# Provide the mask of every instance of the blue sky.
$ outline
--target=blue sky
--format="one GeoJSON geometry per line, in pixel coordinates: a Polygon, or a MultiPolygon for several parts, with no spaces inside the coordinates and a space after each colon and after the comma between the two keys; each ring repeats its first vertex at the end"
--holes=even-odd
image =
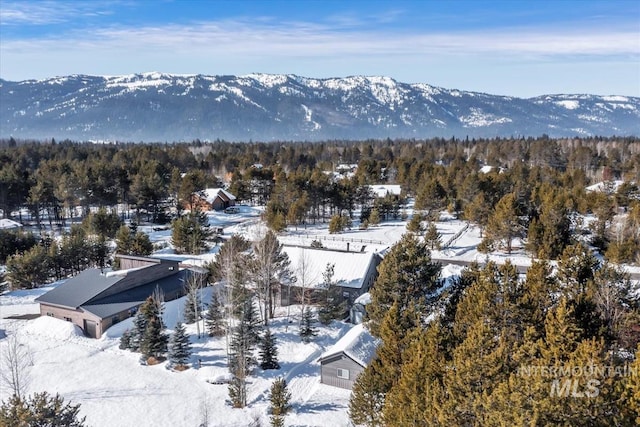
{"type": "Polygon", "coordinates": [[[151,71],[185,74],[210,74],[287,73],[319,78],[355,75],[385,75],[407,83],[421,82],[443,87],[525,97],[555,93],[586,93],[640,96],[640,1],[540,0],[483,1],[479,0],[350,1],[238,0],[128,0],[56,1],[0,0],[0,77],[9,81],[72,74],[120,75],[151,71]]]}

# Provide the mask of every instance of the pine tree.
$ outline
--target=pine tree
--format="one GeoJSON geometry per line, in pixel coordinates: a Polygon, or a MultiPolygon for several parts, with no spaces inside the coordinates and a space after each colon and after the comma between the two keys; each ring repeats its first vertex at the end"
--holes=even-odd
{"type": "Polygon", "coordinates": [[[144,331],[137,330],[136,334],[140,333],[135,339],[139,339],[139,351],[147,358],[153,357],[157,359],[163,356],[167,349],[168,338],[164,331],[165,326],[162,320],[162,304],[160,295],[155,295],[148,297],[146,301],[140,306],[139,315],[145,319],[140,321],[140,325],[144,324],[144,331]]]}
{"type": "Polygon", "coordinates": [[[260,365],[261,369],[265,370],[276,369],[280,369],[280,365],[278,362],[278,352],[276,342],[276,338],[271,332],[269,328],[267,328],[260,342],[259,349],[259,355],[260,365]]]}
{"type": "Polygon", "coordinates": [[[506,195],[498,201],[492,214],[489,219],[486,229],[486,233],[488,238],[494,241],[502,241],[509,255],[512,250],[513,239],[524,237],[524,227],[520,218],[520,208],[517,197],[513,192],[506,195]]]}
{"type": "Polygon", "coordinates": [[[419,188],[415,200],[415,210],[424,210],[428,220],[437,220],[440,212],[446,205],[446,192],[440,183],[434,178],[430,179],[419,188]]]}
{"type": "Polygon", "coordinates": [[[224,319],[224,314],[220,303],[218,298],[216,294],[214,293],[211,298],[208,309],[205,315],[205,323],[208,335],[211,337],[216,337],[223,336],[226,331],[226,323],[224,319]]]}
{"type": "Polygon", "coordinates": [[[149,321],[141,342],[140,350],[143,356],[147,358],[154,358],[160,360],[167,351],[168,338],[164,331],[164,326],[162,321],[159,317],[154,317],[149,321]]]}
{"type": "Polygon", "coordinates": [[[436,403],[442,398],[441,378],[444,373],[445,365],[443,350],[440,340],[442,339],[440,327],[437,321],[430,325],[424,334],[418,339],[411,342],[406,350],[405,360],[401,367],[399,380],[392,388],[385,398],[384,417],[388,425],[412,427],[422,425],[437,425],[439,416],[436,403]]]}
{"type": "Polygon", "coordinates": [[[258,309],[251,299],[245,303],[245,307],[243,311],[242,319],[242,323],[245,325],[248,339],[252,347],[257,346],[260,342],[261,339],[260,336],[262,330],[262,326],[259,317],[258,309]]]}
{"type": "MultiPolygon", "coordinates": [[[[339,233],[344,229],[342,218],[340,215],[336,214],[337,215],[332,216],[330,220],[328,228],[330,234],[334,234],[339,233]]],[[[369,221],[370,223],[371,225],[371,221],[369,221]]]]}
{"type": "Polygon", "coordinates": [[[407,224],[407,230],[413,233],[421,235],[424,230],[423,231],[422,221],[425,219],[418,213],[414,213],[414,214],[411,219],[407,224]]]}
{"type": "Polygon", "coordinates": [[[424,239],[428,247],[432,250],[440,250],[441,246],[441,234],[437,230],[436,225],[432,222],[430,222],[426,229],[424,239]]]}
{"type": "Polygon", "coordinates": [[[341,319],[343,318],[347,310],[347,302],[343,299],[340,287],[333,281],[334,271],[334,264],[328,263],[323,274],[322,295],[319,302],[318,317],[321,324],[328,325],[332,320],[341,319]]]}
{"type": "Polygon", "coordinates": [[[174,334],[171,337],[169,344],[168,358],[172,366],[179,369],[184,369],[191,356],[191,346],[189,341],[189,337],[186,333],[186,329],[182,323],[179,321],[175,328],[174,334]]]}
{"type": "Polygon", "coordinates": [[[80,405],[65,404],[64,399],[59,395],[51,396],[46,392],[36,393],[28,399],[23,400],[15,395],[9,399],[7,403],[3,402],[0,406],[0,425],[10,427],[42,426],[63,427],[83,427],[85,422],[85,417],[79,418],[80,405]]]}
{"type": "Polygon", "coordinates": [[[198,315],[201,315],[202,311],[202,302],[200,297],[200,293],[197,289],[193,291],[189,290],[186,295],[184,307],[184,319],[185,323],[190,324],[196,323],[195,322],[200,319],[196,319],[196,309],[198,309],[198,315]]]}
{"type": "Polygon", "coordinates": [[[232,376],[232,379],[229,385],[229,395],[234,408],[242,408],[246,406],[247,394],[247,384],[246,379],[256,362],[253,354],[255,346],[259,337],[256,322],[256,311],[253,302],[249,299],[244,303],[240,313],[240,318],[231,338],[229,360],[229,369],[232,376]]]}
{"type": "Polygon", "coordinates": [[[407,233],[394,245],[378,267],[379,276],[371,290],[372,301],[367,307],[368,328],[374,336],[378,336],[381,321],[389,310],[394,301],[398,301],[398,308],[401,312],[406,309],[410,303],[416,304],[416,310],[420,311],[433,301],[427,301],[427,296],[433,293],[439,286],[440,264],[432,261],[429,251],[425,243],[419,241],[417,237],[411,233],[407,233]]]}
{"type": "Polygon", "coordinates": [[[256,346],[260,342],[259,327],[259,322],[256,315],[257,313],[254,305],[250,300],[245,305],[240,320],[234,329],[231,339],[230,347],[231,357],[230,370],[233,375],[240,376],[245,376],[249,374],[256,363],[253,353],[256,346]]]}
{"type": "Polygon", "coordinates": [[[303,315],[299,334],[303,343],[309,343],[317,334],[317,329],[313,325],[315,319],[313,313],[309,307],[307,307],[304,312],[303,315]]]}
{"type": "Polygon", "coordinates": [[[271,427],[284,427],[284,418],[291,408],[290,403],[291,395],[287,388],[287,384],[285,378],[280,377],[275,379],[270,389],[270,408],[271,416],[270,423],[271,427]]]}
{"type": "Polygon", "coordinates": [[[385,402],[385,396],[388,390],[379,373],[382,368],[379,360],[375,357],[361,374],[357,376],[353,386],[349,402],[349,407],[348,411],[350,420],[356,425],[363,425],[369,427],[382,427],[385,425],[383,421],[383,410],[385,402]]]}
{"type": "Polygon", "coordinates": [[[372,209],[368,218],[368,223],[370,226],[374,226],[378,225],[381,221],[379,210],[377,208],[373,208],[375,209],[372,209]]]}
{"type": "Polygon", "coordinates": [[[120,341],[119,348],[123,350],[130,349],[132,349],[132,334],[130,330],[126,330],[122,335],[120,341]]]}
{"type": "Polygon", "coordinates": [[[636,425],[640,425],[640,345],[639,343],[635,353],[635,360],[629,367],[629,371],[631,374],[624,378],[623,389],[622,394],[623,398],[620,404],[622,413],[625,419],[631,421],[635,421],[636,425]]]}
{"type": "Polygon", "coordinates": [[[130,349],[135,352],[141,351],[140,350],[141,343],[148,323],[145,313],[142,309],[144,302],[138,310],[133,322],[134,328],[131,332],[130,345],[130,349]]]}

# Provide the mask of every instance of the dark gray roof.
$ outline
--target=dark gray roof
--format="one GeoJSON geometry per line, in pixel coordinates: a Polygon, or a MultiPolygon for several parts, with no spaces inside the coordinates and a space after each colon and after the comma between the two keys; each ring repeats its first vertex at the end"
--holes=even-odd
{"type": "Polygon", "coordinates": [[[125,310],[131,309],[140,305],[159,287],[165,294],[170,294],[183,289],[185,281],[189,274],[194,274],[189,270],[184,269],[172,275],[126,291],[93,301],[86,305],[81,306],[82,309],[95,315],[103,319],[110,317],[125,310]]]}
{"type": "Polygon", "coordinates": [[[84,271],[43,295],[35,299],[37,302],[46,303],[62,306],[77,308],[86,303],[124,278],[121,276],[116,275],[108,276],[101,273],[101,269],[92,268],[84,271]]]}

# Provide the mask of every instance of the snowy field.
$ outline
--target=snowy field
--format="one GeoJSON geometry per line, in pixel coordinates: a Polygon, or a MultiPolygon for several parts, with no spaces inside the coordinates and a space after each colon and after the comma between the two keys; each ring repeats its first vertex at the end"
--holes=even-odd
{"type": "MultiPolygon", "coordinates": [[[[224,338],[198,338],[195,325],[186,325],[193,347],[192,368],[182,372],[173,372],[166,369],[166,363],[154,366],[139,365],[139,354],[119,349],[119,338],[125,330],[132,327],[132,318],[111,327],[99,340],[83,337],[81,331],[69,323],[47,317],[28,320],[11,317],[39,313],[36,298],[59,284],[55,283],[36,290],[13,291],[0,296],[0,351],[5,352],[8,337],[15,335],[29,352],[32,362],[28,372],[30,393],[41,391],[60,394],[68,401],[81,404],[81,415],[86,416],[88,426],[231,426],[268,425],[268,392],[274,377],[282,375],[287,379],[292,397],[292,413],[286,417],[286,426],[349,426],[347,411],[349,391],[320,384],[320,366],[317,359],[348,331],[351,325],[337,321],[326,327],[318,326],[319,334],[311,344],[302,344],[298,336],[299,307],[291,306],[291,323],[286,320],[287,308],[278,308],[272,329],[278,340],[279,358],[282,368],[277,371],[261,371],[258,367],[249,379],[249,403],[246,409],[232,409],[228,402],[227,384],[211,384],[229,375],[226,365],[226,343],[224,338]]],[[[361,231],[355,223],[353,229],[334,235],[328,234],[327,223],[287,229],[279,238],[284,245],[307,246],[314,240],[321,241],[324,247],[345,250],[348,242],[350,250],[383,252],[399,240],[406,231],[406,221],[390,221],[361,231]]],[[[436,224],[445,246],[431,256],[443,263],[443,277],[459,275],[462,267],[451,262],[493,260],[501,264],[509,258],[515,265],[530,266],[531,259],[516,241],[513,254],[481,254],[476,249],[481,240],[478,228],[444,214],[436,224]]],[[[241,207],[239,214],[208,213],[211,226],[224,228],[224,237],[237,233],[252,239],[260,238],[266,230],[259,220],[261,208],[241,207]]],[[[149,233],[152,242],[159,248],[154,255],[199,265],[215,258],[220,246],[213,246],[207,253],[199,255],[176,255],[171,245],[170,230],[154,230],[150,225],[140,224],[139,230],[149,233]]],[[[167,327],[171,330],[182,316],[184,299],[167,303],[164,316],[167,327]]],[[[11,393],[5,385],[0,384],[0,400],[6,400],[11,393]]],[[[204,298],[206,303],[213,288],[207,288],[204,298]]],[[[640,272],[637,267],[629,271],[640,272]]]]}

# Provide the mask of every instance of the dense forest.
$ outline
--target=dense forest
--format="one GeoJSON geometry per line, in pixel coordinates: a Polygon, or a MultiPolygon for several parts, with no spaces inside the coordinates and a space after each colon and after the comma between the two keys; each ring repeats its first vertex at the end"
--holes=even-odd
{"type": "Polygon", "coordinates": [[[533,255],[545,259],[555,259],[576,239],[572,232],[577,229],[582,214],[593,214],[597,220],[589,224],[588,241],[614,262],[637,263],[640,255],[640,191],[640,141],[633,138],[581,138],[556,140],[542,138],[477,140],[473,139],[390,140],[259,143],[195,142],[187,144],[103,144],[45,141],[0,140],[0,209],[4,218],[16,215],[20,221],[26,208],[35,226],[64,226],[69,218],[84,220],[92,208],[101,207],[123,219],[132,210],[136,222],[168,223],[188,208],[193,194],[205,188],[225,185],[244,203],[266,205],[265,219],[274,230],[281,231],[287,225],[300,226],[330,219],[336,215],[350,219],[358,208],[363,223],[373,213],[376,221],[400,217],[405,197],[415,198],[415,207],[426,220],[445,209],[480,226],[486,236],[482,249],[510,249],[513,238],[523,238],[533,255]],[[401,184],[403,198],[376,199],[368,188],[369,184],[401,184]],[[586,186],[603,181],[603,191],[587,191],[586,186]]]}

